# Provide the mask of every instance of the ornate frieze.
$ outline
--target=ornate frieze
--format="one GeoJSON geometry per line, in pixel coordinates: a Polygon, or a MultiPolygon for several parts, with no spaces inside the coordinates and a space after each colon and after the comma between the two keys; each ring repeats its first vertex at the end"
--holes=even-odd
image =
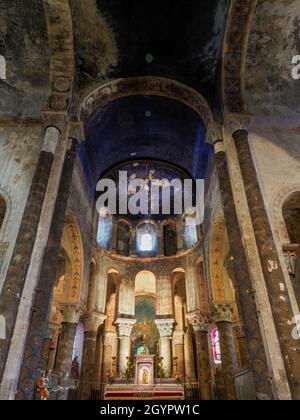
{"type": "Polygon", "coordinates": [[[156,319],[155,322],[159,331],[160,335],[160,337],[171,337],[173,332],[175,321],[174,319],[156,319]]]}

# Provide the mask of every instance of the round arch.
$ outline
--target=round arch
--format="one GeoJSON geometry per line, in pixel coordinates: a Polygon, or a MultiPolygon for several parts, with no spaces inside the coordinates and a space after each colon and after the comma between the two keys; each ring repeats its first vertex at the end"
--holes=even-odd
{"type": "Polygon", "coordinates": [[[144,95],[161,96],[176,100],[183,103],[194,110],[202,119],[207,127],[213,120],[212,112],[207,102],[201,94],[192,88],[174,80],[160,77],[147,76],[143,77],[132,77],[113,80],[100,86],[89,94],[82,102],[79,106],[78,115],[79,120],[85,122],[89,120],[96,109],[104,106],[108,103],[121,98],[129,96],[144,95]]]}

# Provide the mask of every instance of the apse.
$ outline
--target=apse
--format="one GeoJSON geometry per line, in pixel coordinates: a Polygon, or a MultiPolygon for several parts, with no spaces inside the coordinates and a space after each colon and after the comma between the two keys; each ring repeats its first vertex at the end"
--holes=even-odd
{"type": "Polygon", "coordinates": [[[95,190],[96,183],[108,170],[121,163],[128,161],[142,159],[150,159],[159,160],[179,166],[189,174],[191,178],[202,179],[206,177],[212,154],[210,146],[205,143],[206,129],[204,122],[196,112],[181,102],[160,96],[149,96],[137,95],[122,98],[109,103],[105,106],[95,111],[91,118],[86,124],[86,141],[80,147],[80,156],[92,189],[95,190]]]}

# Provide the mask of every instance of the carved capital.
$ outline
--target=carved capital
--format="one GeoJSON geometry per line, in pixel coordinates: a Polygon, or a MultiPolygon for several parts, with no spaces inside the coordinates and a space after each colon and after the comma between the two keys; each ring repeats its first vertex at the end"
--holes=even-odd
{"type": "Polygon", "coordinates": [[[81,121],[70,121],[69,124],[69,136],[68,134],[69,139],[73,139],[77,141],[79,143],[85,141],[85,134],[83,124],[81,121]]]}
{"type": "Polygon", "coordinates": [[[233,309],[233,305],[230,303],[221,303],[219,304],[214,304],[214,318],[216,323],[223,322],[232,322],[233,309]]]}
{"type": "Polygon", "coordinates": [[[210,144],[213,146],[218,142],[223,142],[223,132],[222,125],[218,123],[211,123],[208,125],[206,139],[206,143],[210,144]]]}
{"type": "Polygon", "coordinates": [[[62,322],[65,323],[78,324],[80,318],[82,313],[81,309],[79,305],[65,304],[61,304],[60,307],[60,311],[62,315],[62,322]]]}
{"type": "Polygon", "coordinates": [[[120,318],[115,321],[115,325],[117,328],[119,338],[120,337],[130,337],[133,327],[136,323],[136,319],[124,319],[120,318]]]}
{"type": "Polygon", "coordinates": [[[174,319],[156,319],[155,322],[159,331],[160,335],[160,337],[171,337],[173,332],[175,321],[174,319]]]}
{"type": "Polygon", "coordinates": [[[196,311],[186,315],[186,317],[192,326],[194,330],[194,332],[208,332],[210,323],[211,323],[211,318],[209,313],[201,311],[196,311]]]}
{"type": "Polygon", "coordinates": [[[67,113],[63,111],[62,112],[58,112],[47,110],[49,111],[43,111],[42,114],[42,119],[46,128],[50,127],[54,127],[58,129],[60,132],[64,132],[63,131],[66,126],[67,120],[67,113]]]}
{"type": "Polygon", "coordinates": [[[247,131],[248,133],[251,121],[251,120],[253,116],[250,114],[237,114],[231,113],[233,114],[228,114],[225,119],[226,124],[230,130],[233,135],[235,133],[240,130],[247,131]]]}
{"type": "Polygon", "coordinates": [[[92,315],[88,316],[83,319],[84,329],[85,327],[85,332],[97,332],[99,328],[104,322],[107,317],[103,314],[93,313],[92,315]]]}

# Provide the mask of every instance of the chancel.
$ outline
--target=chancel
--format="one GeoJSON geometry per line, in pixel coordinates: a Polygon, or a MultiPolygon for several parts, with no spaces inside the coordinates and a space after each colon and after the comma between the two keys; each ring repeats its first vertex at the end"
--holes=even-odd
{"type": "MultiPolygon", "coordinates": [[[[300,85],[297,74],[300,32],[299,0],[175,0],[154,1],[131,0],[0,0],[0,283],[0,400],[9,400],[221,400],[300,400],[300,339],[298,331],[300,296],[300,270],[298,262],[300,238],[300,85]]],[[[114,414],[112,404],[104,414],[114,414]]],[[[120,408],[129,417],[133,414],[120,408]]]]}

